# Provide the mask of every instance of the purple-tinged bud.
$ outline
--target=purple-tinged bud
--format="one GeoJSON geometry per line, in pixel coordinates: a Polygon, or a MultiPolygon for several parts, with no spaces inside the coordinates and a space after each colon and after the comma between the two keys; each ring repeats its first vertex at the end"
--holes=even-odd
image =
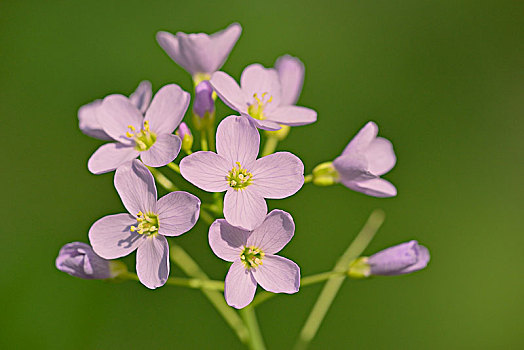
{"type": "Polygon", "coordinates": [[[59,254],[55,262],[57,269],[68,274],[85,279],[107,279],[116,277],[122,270],[122,264],[112,264],[113,262],[99,257],[88,244],[80,242],[73,242],[65,245],[60,249],[59,254]]]}
{"type": "Polygon", "coordinates": [[[193,107],[194,114],[195,114],[201,118],[205,118],[206,113],[211,114],[213,113],[215,108],[214,104],[213,93],[213,89],[211,85],[208,80],[204,80],[198,84],[195,89],[195,95],[193,107]]]}
{"type": "Polygon", "coordinates": [[[430,255],[428,250],[426,247],[419,245],[417,241],[414,240],[409,242],[404,243],[388,248],[373,255],[366,260],[370,267],[370,273],[373,275],[397,275],[410,273],[425,268],[430,260],[430,255]]]}
{"type": "Polygon", "coordinates": [[[182,122],[176,132],[176,136],[177,134],[182,140],[182,144],[181,148],[183,149],[185,153],[190,154],[193,143],[193,136],[189,128],[185,122],[182,122]]]}

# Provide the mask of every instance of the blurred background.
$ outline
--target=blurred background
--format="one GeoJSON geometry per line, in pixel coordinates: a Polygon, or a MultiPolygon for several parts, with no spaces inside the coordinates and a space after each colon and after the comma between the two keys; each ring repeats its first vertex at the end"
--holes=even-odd
{"type": "MultiPolygon", "coordinates": [[[[243,25],[243,33],[223,69],[237,79],[245,66],[257,62],[271,67],[278,56],[288,53],[298,57],[306,64],[305,84],[299,103],[318,110],[318,123],[294,129],[278,149],[294,152],[304,161],[307,174],[319,163],[335,158],[359,129],[369,120],[379,123],[380,135],[392,140],[399,162],[385,177],[398,187],[396,199],[374,199],[339,186],[321,188],[308,184],[292,198],[269,202],[269,206],[291,212],[296,223],[296,236],[281,254],[299,263],[303,276],[330,270],[375,207],[384,209],[388,219],[366,251],[367,256],[394,244],[414,239],[430,248],[432,259],[427,269],[411,275],[345,282],[311,347],[316,349],[524,349],[523,246],[524,94],[523,25],[524,2],[520,1],[297,1],[87,1],[0,1],[0,116],[2,123],[2,209],[1,279],[0,348],[77,349],[163,348],[242,349],[236,338],[199,291],[168,286],[152,291],[135,282],[113,283],[76,279],[55,269],[54,261],[61,246],[72,241],[87,241],[88,229],[97,218],[124,210],[113,185],[113,174],[94,176],[87,171],[87,160],[102,142],[83,135],[78,129],[77,110],[82,105],[112,93],[130,94],[143,78],[151,81],[155,91],[168,82],[192,90],[191,76],[169,59],[154,39],[158,30],[213,33],[236,21],[243,25]]],[[[276,296],[256,310],[268,349],[290,349],[322,286],[303,287],[296,296],[276,296]]],[[[192,254],[214,279],[223,279],[229,265],[214,256],[207,244],[206,227],[200,222],[192,231],[174,240],[192,254]]],[[[227,116],[231,111],[220,102],[217,116],[227,116]]],[[[184,181],[167,170],[163,171],[184,188],[184,181]]],[[[134,267],[134,254],[123,260],[134,267]]],[[[175,267],[171,275],[183,276],[175,267]]]]}

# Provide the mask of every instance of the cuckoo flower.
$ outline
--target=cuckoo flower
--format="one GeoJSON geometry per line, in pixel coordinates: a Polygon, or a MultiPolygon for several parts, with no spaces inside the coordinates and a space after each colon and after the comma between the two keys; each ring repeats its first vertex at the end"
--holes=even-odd
{"type": "Polygon", "coordinates": [[[88,168],[92,173],[97,174],[112,171],[127,162],[140,156],[144,164],[153,167],[161,167],[174,160],[180,151],[181,139],[172,133],[180,123],[188,107],[190,97],[188,93],[182,90],[178,85],[172,84],[163,87],[157,92],[144,116],[142,112],[127,98],[121,95],[111,95],[105,98],[96,111],[98,121],[106,134],[117,142],[103,145],[90,157],[88,164],[88,168]]]}
{"type": "Polygon", "coordinates": [[[116,277],[120,271],[115,267],[120,267],[120,264],[112,264],[113,262],[99,257],[88,244],[80,242],[73,242],[65,245],[61,248],[55,263],[57,269],[70,275],[86,279],[107,279],[116,277]]]}
{"type": "Polygon", "coordinates": [[[241,26],[237,23],[233,23],[225,29],[216,33],[209,35],[203,33],[187,34],[179,31],[176,35],[162,31],[157,33],[156,38],[159,44],[169,56],[173,60],[192,75],[196,85],[203,80],[209,79],[210,75],[221,68],[238,39],[242,30],[241,26]]]}
{"type": "Polygon", "coordinates": [[[300,280],[300,270],[298,265],[292,261],[274,254],[279,252],[293,237],[295,227],[291,215],[281,210],[274,210],[267,215],[262,223],[252,231],[243,230],[233,226],[223,219],[216,220],[209,229],[209,243],[213,251],[219,258],[233,263],[230,268],[225,280],[225,299],[228,304],[236,308],[242,308],[248,305],[253,299],[258,284],[267,291],[275,293],[295,293],[299,290],[300,280]]]}
{"type": "MultiPolygon", "coordinates": [[[[79,127],[82,132],[87,135],[102,140],[113,140],[103,129],[99,122],[98,122],[96,110],[102,104],[102,100],[98,99],[81,107],[78,111],[79,127]]],[[[142,81],[134,92],[130,95],[129,100],[134,105],[143,113],[145,112],[150,102],[152,94],[152,89],[150,81],[142,81]]]]}
{"type": "Polygon", "coordinates": [[[274,66],[279,76],[281,87],[281,99],[280,103],[282,106],[287,105],[295,105],[300,95],[303,85],[305,68],[302,62],[297,58],[287,55],[285,55],[278,58],[274,66]]]}
{"type": "Polygon", "coordinates": [[[396,188],[389,182],[379,177],[390,171],[396,163],[396,159],[391,142],[386,139],[381,137],[377,137],[378,129],[377,125],[373,122],[368,122],[349,143],[340,156],[335,159],[332,164],[336,173],[336,180],[351,189],[371,196],[380,197],[391,197],[397,194],[396,188]]]}
{"type": "Polygon", "coordinates": [[[253,122],[258,128],[268,130],[276,130],[280,129],[280,124],[292,126],[306,125],[316,121],[317,115],[314,110],[304,107],[289,105],[286,100],[282,100],[282,95],[289,100],[288,96],[282,92],[281,84],[279,76],[275,69],[269,69],[265,68],[259,64],[253,64],[245,68],[241,76],[240,87],[232,77],[223,72],[217,72],[212,75],[210,82],[219,97],[231,108],[242,114],[250,117],[253,122]]]}
{"type": "Polygon", "coordinates": [[[279,199],[293,195],[302,187],[304,180],[303,174],[304,166],[299,158],[288,152],[278,152],[256,160],[259,149],[260,137],[258,131],[245,117],[237,116],[229,116],[219,124],[216,136],[216,145],[217,153],[200,151],[183,158],[180,164],[180,168],[182,176],[197,187],[209,192],[218,192],[227,191],[224,200],[224,217],[230,224],[251,230],[258,226],[264,219],[267,213],[267,207],[264,198],[279,199]]]}
{"type": "Polygon", "coordinates": [[[137,274],[142,284],[151,289],[157,288],[165,283],[169,275],[168,244],[165,236],[178,236],[190,230],[196,223],[200,208],[200,200],[193,195],[182,191],[172,192],[157,200],[157,193],[155,183],[152,175],[146,167],[138,160],[134,160],[123,165],[117,169],[114,180],[116,189],[128,213],[105,216],[94,223],[89,232],[89,240],[95,252],[100,256],[107,259],[113,259],[125,256],[137,249],[136,266],[137,274]]]}

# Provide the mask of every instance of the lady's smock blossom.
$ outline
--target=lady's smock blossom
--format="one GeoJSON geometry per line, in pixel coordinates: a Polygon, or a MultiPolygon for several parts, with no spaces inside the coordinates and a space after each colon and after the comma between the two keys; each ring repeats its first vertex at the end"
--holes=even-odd
{"type": "Polygon", "coordinates": [[[285,55],[278,58],[274,66],[279,76],[281,87],[281,105],[295,105],[297,102],[301,92],[303,84],[305,71],[304,64],[297,58],[289,55],[285,55]]]}
{"type": "Polygon", "coordinates": [[[396,188],[389,182],[379,177],[390,171],[396,163],[396,159],[392,144],[386,139],[381,137],[377,137],[378,131],[378,126],[373,122],[368,122],[349,143],[344,150],[341,155],[334,160],[332,165],[336,172],[335,177],[335,181],[339,182],[351,189],[371,196],[380,197],[391,197],[397,194],[396,188]]]}
{"type": "MultiPolygon", "coordinates": [[[[265,68],[259,64],[253,64],[245,68],[241,76],[240,87],[233,78],[224,72],[217,72],[212,75],[210,82],[219,97],[231,108],[246,116],[250,116],[257,127],[266,130],[276,130],[280,129],[280,124],[292,126],[306,125],[315,122],[317,118],[317,114],[314,110],[304,107],[291,105],[287,103],[290,99],[287,92],[283,94],[279,75],[275,69],[269,69],[265,68]],[[283,95],[287,100],[282,100],[283,95]]],[[[296,93],[292,91],[289,95],[293,95],[296,93]]]]}
{"type": "Polygon", "coordinates": [[[157,92],[144,116],[142,112],[127,98],[121,95],[111,95],[105,98],[96,111],[98,121],[107,135],[117,142],[103,145],[92,155],[88,162],[88,170],[95,174],[105,173],[116,169],[121,165],[140,156],[144,164],[153,167],[161,167],[174,160],[180,151],[181,145],[181,139],[172,133],[180,123],[188,107],[190,98],[188,93],[182,90],[178,85],[171,84],[163,87],[157,92]]]}
{"type": "Polygon", "coordinates": [[[216,220],[209,229],[209,243],[214,253],[220,258],[229,262],[233,262],[225,279],[225,298],[228,305],[238,308],[242,308],[248,305],[253,299],[258,284],[267,291],[275,293],[295,293],[299,290],[300,282],[300,267],[292,261],[274,254],[279,252],[293,237],[295,227],[291,215],[281,210],[272,210],[258,227],[251,231],[243,230],[233,226],[223,219],[216,220]]]}
{"type": "Polygon", "coordinates": [[[100,256],[107,259],[113,259],[125,256],[137,249],[136,266],[137,274],[140,280],[146,287],[153,289],[163,285],[167,280],[169,273],[168,244],[165,236],[178,236],[190,230],[195,224],[199,215],[200,201],[196,196],[182,191],[172,192],[157,200],[157,192],[153,177],[149,170],[138,159],[120,166],[115,173],[114,183],[122,201],[129,213],[118,214],[106,216],[95,222],[89,230],[89,240],[95,252],[100,256]]]}
{"type": "Polygon", "coordinates": [[[209,79],[210,75],[221,68],[238,39],[242,30],[241,26],[237,23],[233,23],[225,29],[216,33],[209,35],[202,33],[187,34],[182,32],[178,32],[174,35],[168,32],[161,31],[157,33],[156,38],[158,43],[170,57],[179,65],[192,75],[197,85],[200,81],[209,79]]]}
{"type": "Polygon", "coordinates": [[[224,200],[224,217],[231,224],[251,231],[263,221],[267,213],[267,207],[264,198],[279,199],[293,195],[301,188],[304,182],[304,166],[299,158],[288,152],[279,152],[257,159],[259,150],[260,138],[258,131],[245,117],[237,116],[229,116],[219,124],[216,136],[216,145],[217,153],[200,151],[183,158],[180,164],[180,168],[182,176],[197,187],[209,192],[218,192],[227,191],[224,200]]]}
{"type": "MultiPolygon", "coordinates": [[[[96,109],[102,104],[102,100],[98,99],[81,107],[78,111],[79,127],[83,133],[94,138],[105,140],[112,140],[112,138],[104,131],[97,118],[96,109]]],[[[150,81],[142,81],[134,92],[130,95],[129,100],[133,104],[144,114],[148,107],[152,96],[152,89],[150,81]]]]}
{"type": "Polygon", "coordinates": [[[61,248],[55,262],[57,269],[70,275],[86,279],[107,279],[116,277],[118,273],[111,265],[110,261],[102,258],[93,251],[92,247],[85,243],[81,242],[73,242],[65,245],[61,248]]]}

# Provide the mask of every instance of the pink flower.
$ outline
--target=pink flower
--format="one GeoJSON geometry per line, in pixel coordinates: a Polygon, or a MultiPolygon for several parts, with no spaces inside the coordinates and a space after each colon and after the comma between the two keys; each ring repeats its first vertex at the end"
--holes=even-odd
{"type": "Polygon", "coordinates": [[[188,34],[181,32],[177,32],[176,36],[170,33],[161,31],[157,33],[156,38],[159,44],[173,60],[193,76],[198,75],[210,75],[221,68],[239,37],[242,30],[241,26],[237,23],[233,23],[225,29],[211,35],[203,33],[188,34]]]}
{"type": "Polygon", "coordinates": [[[116,273],[111,270],[110,261],[99,257],[88,244],[81,242],[73,242],[65,245],[61,248],[55,262],[56,268],[70,275],[86,279],[107,279],[116,277],[116,273]]]}
{"type": "MultiPolygon", "coordinates": [[[[269,69],[265,68],[259,64],[253,64],[245,68],[241,76],[241,86],[239,86],[233,78],[224,72],[217,72],[212,75],[210,82],[219,97],[223,100],[226,105],[244,115],[251,117],[251,119],[258,128],[268,130],[277,130],[281,128],[279,124],[294,126],[305,125],[315,122],[317,118],[317,114],[314,110],[304,107],[288,104],[292,100],[289,96],[295,96],[296,90],[287,90],[283,93],[279,75],[275,69],[269,69]]],[[[290,89],[287,85],[283,88],[290,89]]]]}
{"type": "Polygon", "coordinates": [[[200,200],[193,195],[182,191],[172,192],[157,200],[157,193],[155,183],[152,175],[146,167],[138,160],[133,161],[123,165],[116,170],[114,181],[116,189],[124,205],[129,213],[125,213],[106,216],[95,222],[89,230],[89,240],[96,254],[105,259],[113,259],[125,256],[137,249],[136,266],[137,274],[142,284],[151,289],[162,286],[167,280],[169,273],[169,248],[165,236],[178,236],[190,230],[195,224],[199,215],[200,205],[200,200]]]}
{"type": "Polygon", "coordinates": [[[88,162],[88,168],[92,173],[97,174],[108,172],[117,168],[121,165],[140,156],[144,164],[153,167],[161,167],[174,160],[180,151],[181,139],[172,133],[180,123],[188,107],[190,98],[188,93],[182,90],[178,85],[171,84],[163,87],[158,91],[146,112],[144,117],[142,112],[127,98],[121,95],[111,95],[105,98],[101,104],[96,110],[97,119],[104,132],[117,142],[103,145],[92,155],[88,162]]]}
{"type": "Polygon", "coordinates": [[[267,291],[275,293],[295,293],[299,290],[300,282],[300,267],[292,261],[276,255],[293,237],[295,227],[291,215],[281,210],[273,210],[258,227],[251,231],[243,230],[231,225],[223,219],[216,220],[209,229],[209,243],[213,251],[219,258],[233,263],[230,268],[225,280],[225,298],[228,305],[237,308],[242,308],[248,305],[253,299],[258,284],[267,291]]]}
{"type": "Polygon", "coordinates": [[[218,192],[227,191],[224,200],[224,217],[230,224],[250,230],[258,226],[264,219],[267,213],[267,207],[264,198],[279,199],[293,195],[302,187],[304,180],[303,174],[304,168],[303,164],[299,158],[288,152],[279,152],[257,159],[259,150],[260,138],[258,131],[245,117],[235,116],[229,116],[222,121],[217,129],[216,142],[217,153],[200,151],[183,158],[180,164],[180,168],[182,176],[197,187],[209,192],[218,192]]]}
{"type": "Polygon", "coordinates": [[[379,197],[389,197],[397,195],[396,187],[379,176],[390,171],[396,163],[396,159],[392,144],[386,139],[381,137],[377,137],[378,131],[378,126],[373,122],[368,122],[349,143],[340,156],[333,161],[333,165],[337,173],[338,178],[337,180],[350,189],[372,196],[379,197]]]}
{"type": "Polygon", "coordinates": [[[285,55],[278,58],[274,66],[278,74],[281,85],[281,105],[295,105],[297,102],[301,92],[303,84],[305,71],[304,64],[297,58],[289,55],[285,55]]]}

